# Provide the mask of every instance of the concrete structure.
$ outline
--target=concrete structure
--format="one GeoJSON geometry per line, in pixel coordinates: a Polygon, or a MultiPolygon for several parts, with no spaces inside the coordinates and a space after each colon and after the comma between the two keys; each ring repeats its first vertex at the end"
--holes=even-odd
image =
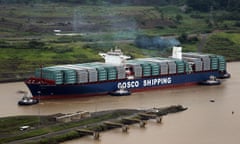
{"type": "Polygon", "coordinates": [[[91,113],[90,112],[80,111],[79,112],[67,114],[59,115],[61,116],[56,116],[55,119],[57,122],[69,122],[79,120],[85,118],[87,118],[91,116],[91,113]]]}

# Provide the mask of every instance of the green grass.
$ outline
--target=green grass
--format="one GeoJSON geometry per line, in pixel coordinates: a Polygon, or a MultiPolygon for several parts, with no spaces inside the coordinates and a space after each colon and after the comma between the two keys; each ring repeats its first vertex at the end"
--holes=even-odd
{"type": "Polygon", "coordinates": [[[19,128],[19,122],[22,125],[33,125],[37,123],[38,122],[38,118],[33,116],[20,116],[18,117],[13,117],[1,118],[0,121],[1,134],[3,131],[3,133],[7,132],[8,133],[15,133],[17,128],[18,130],[19,128]]]}
{"type": "MultiPolygon", "coordinates": [[[[41,117],[35,116],[18,116],[14,117],[0,118],[0,130],[1,128],[0,135],[0,143],[8,142],[32,137],[42,135],[49,133],[76,127],[96,123],[103,121],[133,114],[133,112],[123,112],[119,111],[121,112],[112,112],[108,113],[98,116],[90,118],[89,118],[79,121],[65,123],[61,123],[53,121],[50,117],[42,116],[41,117]],[[22,131],[19,130],[19,127],[24,125],[28,125],[32,127],[33,127],[33,129],[22,131]]],[[[62,138],[71,137],[77,133],[72,132],[74,133],[68,135],[69,134],[66,135],[58,136],[52,139],[56,139],[60,142],[62,138]]]]}
{"type": "MultiPolygon", "coordinates": [[[[0,33],[2,36],[0,39],[0,80],[4,78],[6,73],[11,77],[15,77],[17,73],[32,72],[42,64],[46,66],[58,64],[77,63],[96,61],[102,61],[97,52],[105,52],[117,46],[123,50],[125,54],[129,55],[133,58],[153,56],[158,56],[163,54],[157,50],[146,50],[138,48],[134,45],[134,40],[137,35],[165,36],[178,36],[183,33],[190,34],[211,32],[215,29],[226,29],[236,33],[218,33],[223,37],[228,37],[237,45],[239,45],[239,28],[233,25],[237,22],[226,20],[216,26],[209,27],[206,21],[209,17],[208,13],[193,12],[189,13],[184,13],[176,6],[165,6],[161,7],[155,6],[125,6],[121,5],[105,6],[90,6],[66,4],[62,3],[51,3],[47,4],[17,5],[8,5],[3,7],[0,11],[0,21],[2,17],[3,19],[11,23],[0,27],[0,33]],[[72,23],[74,19],[79,20],[87,24],[96,24],[96,26],[100,26],[99,30],[83,32],[83,35],[77,36],[57,36],[51,31],[54,29],[60,29],[65,27],[59,27],[58,24],[64,22],[68,22],[72,23]],[[160,21],[172,21],[174,25],[157,25],[150,28],[141,28],[142,23],[152,21],[160,21]],[[44,43],[43,47],[31,48],[28,43],[34,40],[44,43]],[[177,15],[181,15],[183,19],[179,23],[175,22],[177,15]],[[130,22],[131,27],[127,27],[123,24],[130,22]],[[7,42],[1,48],[1,41],[7,42]],[[31,31],[31,25],[33,25],[33,31],[31,31]],[[47,29],[52,30],[44,32],[47,29]],[[35,32],[34,30],[40,30],[35,32]],[[122,24],[122,26],[117,24],[122,24]]],[[[196,51],[196,43],[184,43],[183,48],[184,51],[196,51]]],[[[215,13],[219,16],[226,12],[219,11],[215,13]]],[[[214,41],[211,45],[219,46],[214,41]]],[[[235,55],[230,59],[236,59],[235,55]]],[[[70,31],[64,31],[65,34],[70,31]]],[[[215,53],[214,49],[212,52],[215,53]]]]}
{"type": "Polygon", "coordinates": [[[182,47],[183,47],[182,51],[185,52],[197,52],[197,47],[196,46],[198,45],[194,44],[183,44],[182,47]]]}
{"type": "MultiPolygon", "coordinates": [[[[79,126],[84,126],[88,128],[86,129],[97,131],[102,131],[112,129],[108,126],[101,123],[109,120],[122,123],[124,122],[118,118],[129,117],[136,117],[136,113],[141,112],[137,110],[123,110],[119,110],[107,111],[92,114],[92,117],[87,118],[76,121],[67,122],[63,123],[64,122],[58,122],[54,121],[54,116],[20,116],[12,117],[0,118],[0,143],[3,143],[15,141],[42,135],[41,139],[39,139],[33,142],[29,141],[33,144],[42,143],[57,143],[61,142],[82,136],[75,131],[69,128],[78,129],[79,126]],[[19,131],[19,127],[24,125],[28,125],[32,127],[30,129],[23,131],[19,131]],[[64,132],[61,134],[54,133],[52,132],[60,132],[62,130],[66,130],[69,129],[68,133],[64,132]],[[50,133],[52,137],[44,135],[50,133]],[[4,132],[3,129],[7,129],[4,132]]],[[[174,113],[186,110],[187,109],[180,105],[171,106],[159,109],[159,112],[155,115],[161,116],[165,115],[169,113],[174,113]]],[[[139,119],[143,119],[140,116],[139,119]]],[[[27,139],[26,142],[29,142],[27,139]]]]}
{"type": "Polygon", "coordinates": [[[240,49],[239,45],[240,35],[239,33],[218,33],[209,37],[207,41],[206,47],[204,50],[204,52],[211,53],[213,53],[225,56],[227,60],[231,61],[236,60],[240,60],[240,49]]]}
{"type": "Polygon", "coordinates": [[[218,33],[212,36],[217,36],[222,38],[226,38],[233,42],[237,45],[240,45],[240,34],[238,33],[233,33],[222,32],[218,33]]]}

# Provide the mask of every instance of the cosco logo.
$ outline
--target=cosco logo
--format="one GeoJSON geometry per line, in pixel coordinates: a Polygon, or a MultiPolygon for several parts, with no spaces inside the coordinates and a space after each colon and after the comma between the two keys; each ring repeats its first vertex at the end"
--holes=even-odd
{"type": "Polygon", "coordinates": [[[119,82],[117,86],[119,88],[135,88],[139,87],[139,81],[131,81],[127,82],[121,82],[123,83],[119,82]]]}

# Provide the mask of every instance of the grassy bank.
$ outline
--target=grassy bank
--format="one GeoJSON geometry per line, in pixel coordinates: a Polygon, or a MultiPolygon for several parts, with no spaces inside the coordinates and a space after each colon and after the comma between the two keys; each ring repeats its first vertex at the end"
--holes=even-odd
{"type": "Polygon", "coordinates": [[[121,123],[128,124],[132,123],[127,123],[120,119],[124,117],[131,117],[135,119],[143,119],[136,114],[146,112],[150,114],[154,114],[160,116],[167,115],[165,114],[179,112],[185,110],[187,110],[180,105],[175,106],[171,106],[157,109],[157,111],[127,109],[96,112],[92,113],[91,117],[73,121],[69,122],[59,122],[55,121],[54,116],[20,116],[14,117],[0,118],[0,129],[1,127],[0,136],[0,143],[12,142],[20,144],[21,143],[41,144],[46,143],[57,143],[76,138],[85,136],[76,132],[76,129],[83,128],[100,132],[108,130],[114,128],[103,124],[104,121],[109,121],[109,120],[121,123]],[[19,128],[24,125],[27,125],[31,127],[24,131],[20,131],[19,128]]]}
{"type": "Polygon", "coordinates": [[[233,61],[240,60],[240,34],[234,33],[226,33],[220,32],[222,33],[219,33],[211,35],[207,41],[206,46],[203,50],[203,52],[209,53],[213,53],[221,55],[224,55],[228,61],[233,61]]]}
{"type": "Polygon", "coordinates": [[[33,137],[46,134],[76,127],[85,126],[90,124],[94,124],[103,121],[116,118],[121,116],[125,116],[130,115],[137,112],[136,110],[118,110],[120,111],[115,110],[117,111],[100,112],[94,113],[92,117],[91,118],[87,118],[79,121],[75,121],[66,123],[61,122],[57,122],[54,120],[54,116],[20,116],[14,117],[0,118],[0,122],[1,122],[0,126],[1,130],[0,136],[1,138],[0,143],[2,143],[19,140],[33,137]],[[24,131],[20,131],[19,128],[24,125],[28,125],[32,127],[28,130],[24,131]]]}
{"type": "Polygon", "coordinates": [[[177,37],[186,34],[187,36],[196,35],[198,41],[193,42],[187,39],[182,42],[184,51],[196,51],[201,39],[197,36],[203,33],[210,33],[217,30],[224,31],[230,31],[233,33],[217,33],[213,36],[207,38],[207,42],[204,46],[204,52],[209,50],[212,53],[223,54],[229,60],[239,60],[238,54],[239,49],[238,45],[239,37],[239,26],[236,20],[231,20],[222,18],[221,21],[217,19],[228,12],[222,11],[214,11],[215,19],[211,18],[209,13],[203,13],[194,11],[188,12],[183,10],[178,6],[172,5],[160,7],[156,6],[134,6],[120,5],[104,6],[75,5],[67,3],[39,3],[35,4],[2,4],[0,7],[0,81],[17,80],[21,80],[32,75],[35,69],[41,65],[46,66],[60,64],[67,64],[89,62],[102,60],[97,52],[104,52],[117,46],[123,50],[125,54],[129,55],[134,58],[153,56],[162,56],[166,54],[158,49],[142,49],[137,47],[134,42],[135,38],[139,35],[158,36],[170,36],[177,37]],[[54,30],[62,30],[61,34],[69,34],[73,33],[78,35],[55,35],[54,30]],[[222,36],[225,40],[225,48],[221,48],[222,36]],[[224,51],[231,51],[231,54],[228,54],[224,51]]]}

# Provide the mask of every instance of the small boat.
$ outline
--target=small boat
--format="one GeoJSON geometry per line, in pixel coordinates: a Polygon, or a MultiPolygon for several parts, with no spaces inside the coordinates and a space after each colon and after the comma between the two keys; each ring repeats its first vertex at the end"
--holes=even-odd
{"type": "Polygon", "coordinates": [[[214,76],[210,76],[208,80],[203,81],[198,84],[203,85],[210,85],[208,86],[215,85],[220,85],[221,83],[221,81],[216,79],[216,77],[214,76]]]}
{"type": "Polygon", "coordinates": [[[35,99],[31,98],[33,97],[29,97],[26,95],[24,95],[22,99],[18,101],[18,105],[31,105],[39,103],[39,100],[35,99]]]}
{"type": "Polygon", "coordinates": [[[112,96],[126,96],[131,95],[131,93],[128,89],[124,89],[123,88],[119,89],[115,91],[108,93],[112,96]]]}
{"type": "Polygon", "coordinates": [[[224,74],[217,78],[222,79],[227,79],[231,77],[231,74],[226,72],[225,74],[224,74]]]}
{"type": "Polygon", "coordinates": [[[215,100],[213,99],[211,99],[210,102],[215,102],[215,100]]]}

